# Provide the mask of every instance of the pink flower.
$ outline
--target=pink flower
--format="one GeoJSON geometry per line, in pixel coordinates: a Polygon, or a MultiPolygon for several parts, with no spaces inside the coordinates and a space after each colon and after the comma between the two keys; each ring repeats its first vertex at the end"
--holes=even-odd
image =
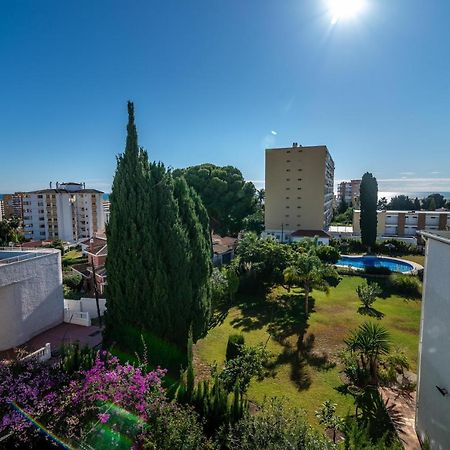
{"type": "Polygon", "coordinates": [[[101,423],[104,424],[109,421],[110,415],[107,413],[100,413],[99,415],[98,413],[98,418],[101,423]]]}

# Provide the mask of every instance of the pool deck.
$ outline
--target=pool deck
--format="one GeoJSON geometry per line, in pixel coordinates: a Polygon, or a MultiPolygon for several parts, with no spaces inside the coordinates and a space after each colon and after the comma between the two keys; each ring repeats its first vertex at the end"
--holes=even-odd
{"type": "MultiPolygon", "coordinates": [[[[395,272],[400,273],[407,275],[417,275],[419,271],[424,269],[422,265],[412,261],[400,258],[382,255],[369,255],[365,254],[353,255],[344,255],[344,254],[340,257],[354,258],[358,258],[367,257],[367,256],[376,258],[381,259],[393,260],[407,264],[413,267],[413,269],[409,271],[405,272],[395,272]]],[[[348,265],[339,264],[335,264],[335,266],[349,268],[355,271],[364,271],[364,268],[359,268],[348,265]]]]}

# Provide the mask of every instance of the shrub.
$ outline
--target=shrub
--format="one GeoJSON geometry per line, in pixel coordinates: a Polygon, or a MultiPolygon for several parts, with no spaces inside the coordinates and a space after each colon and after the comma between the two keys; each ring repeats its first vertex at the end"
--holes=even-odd
{"type": "Polygon", "coordinates": [[[420,282],[417,277],[406,275],[393,275],[390,279],[392,289],[398,294],[414,298],[419,298],[421,295],[421,286],[420,282]]]}
{"type": "Polygon", "coordinates": [[[233,334],[229,336],[226,351],[226,357],[227,361],[228,361],[237,357],[240,353],[241,349],[245,344],[245,339],[243,335],[237,334],[233,334]]]}
{"type": "Polygon", "coordinates": [[[370,308],[375,301],[377,297],[381,294],[381,290],[378,284],[374,283],[369,283],[366,281],[358,286],[356,290],[358,296],[361,302],[365,308],[370,308]]]}
{"type": "Polygon", "coordinates": [[[330,264],[336,264],[339,259],[340,255],[339,251],[334,247],[330,245],[322,245],[317,247],[316,251],[316,255],[320,258],[322,262],[330,264]]]}
{"type": "Polygon", "coordinates": [[[69,289],[76,290],[80,288],[82,282],[82,278],[81,274],[71,271],[73,272],[64,272],[63,275],[63,284],[66,285],[69,289]]]}
{"type": "Polygon", "coordinates": [[[364,273],[368,275],[390,275],[392,272],[389,268],[385,267],[378,267],[375,266],[371,267],[367,267],[364,269],[364,273]]]}

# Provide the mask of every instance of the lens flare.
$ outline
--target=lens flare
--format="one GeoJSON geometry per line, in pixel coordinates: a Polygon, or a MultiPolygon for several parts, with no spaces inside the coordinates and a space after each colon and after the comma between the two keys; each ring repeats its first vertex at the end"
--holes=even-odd
{"type": "Polygon", "coordinates": [[[332,23],[334,24],[341,20],[349,19],[354,18],[360,13],[361,13],[365,6],[365,0],[327,0],[327,4],[329,12],[332,18],[332,23]]]}

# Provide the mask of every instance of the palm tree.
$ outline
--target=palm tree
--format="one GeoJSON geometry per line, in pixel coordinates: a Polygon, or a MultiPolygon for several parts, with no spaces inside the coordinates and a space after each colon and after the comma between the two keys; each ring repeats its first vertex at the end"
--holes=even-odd
{"type": "Polygon", "coordinates": [[[373,322],[364,322],[359,328],[353,331],[348,339],[344,341],[350,351],[358,356],[360,368],[370,375],[370,384],[378,385],[378,369],[380,357],[389,353],[391,345],[389,332],[383,327],[373,322]]]}
{"type": "Polygon", "coordinates": [[[256,193],[257,199],[261,207],[264,202],[265,198],[265,190],[266,189],[262,188],[256,191],[256,193]]]}
{"type": "Polygon", "coordinates": [[[329,285],[327,281],[327,277],[336,275],[334,268],[325,264],[315,255],[299,254],[294,263],[286,268],[283,273],[285,281],[289,286],[296,285],[302,287],[304,291],[305,301],[305,313],[308,314],[309,310],[309,297],[312,290],[315,289],[328,293],[329,289],[329,285]]]}

